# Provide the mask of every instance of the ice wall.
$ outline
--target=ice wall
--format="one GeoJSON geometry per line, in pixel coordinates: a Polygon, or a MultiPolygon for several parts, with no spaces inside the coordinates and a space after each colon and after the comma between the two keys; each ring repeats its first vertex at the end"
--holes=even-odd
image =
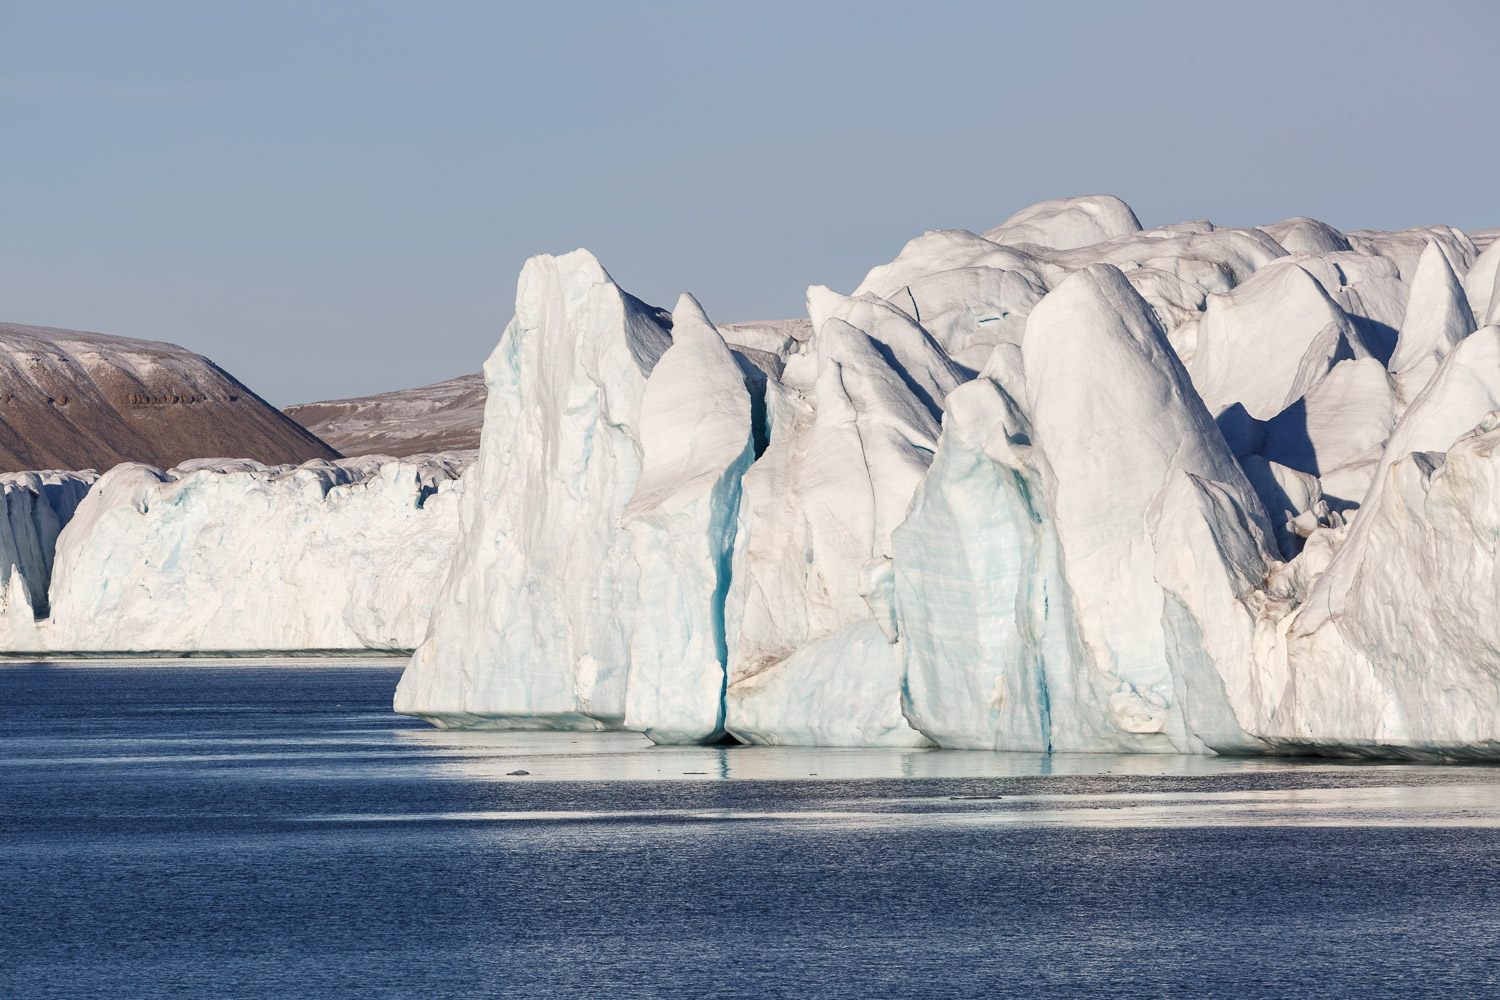
{"type": "Polygon", "coordinates": [[[518,282],[516,314],[484,369],[489,393],[479,458],[465,496],[461,539],[428,640],[419,649],[396,694],[396,708],[443,725],[583,728],[632,726],[659,740],[708,740],[722,732],[726,650],[724,608],[742,476],[753,457],[755,429],[750,386],[766,380],[743,353],[735,356],[690,296],[669,316],[624,293],[587,251],[530,259],[518,282]]]}
{"type": "Polygon", "coordinates": [[[879,632],[868,594],[881,561],[890,558],[892,532],[900,523],[935,450],[944,399],[966,377],[908,314],[872,297],[847,298],[818,287],[808,293],[815,332],[802,351],[789,358],[782,378],[768,388],[768,412],[772,429],[769,448],[744,477],[744,495],[729,598],[728,625],[732,646],[726,700],[726,729],[739,739],[756,743],[920,745],[926,742],[900,715],[900,664],[886,643],[873,641],[879,632]]]}
{"type": "Polygon", "coordinates": [[[672,342],[653,369],[643,393],[639,423],[642,452],[642,471],[620,521],[631,533],[631,550],[640,572],[626,681],[625,725],[661,742],[681,743],[709,739],[723,732],[727,653],[724,604],[729,586],[741,479],[755,458],[751,397],[740,364],[693,298],[683,295],[672,315],[672,342]]]}
{"type": "Polygon", "coordinates": [[[300,466],[266,467],[254,462],[200,462],[166,472],[138,464],[119,465],[93,483],[58,536],[50,578],[50,614],[29,625],[8,620],[7,651],[164,652],[245,652],[294,650],[411,649],[424,637],[435,597],[431,583],[449,560],[457,531],[458,462],[441,460],[418,463],[375,458],[348,462],[313,461],[300,466]]]}
{"type": "Polygon", "coordinates": [[[814,285],[806,323],[713,325],[690,298],[669,316],[628,296],[587,253],[532,259],[520,278],[516,314],[485,370],[490,392],[481,458],[463,493],[462,528],[432,626],[397,692],[397,708],[446,726],[635,727],[666,743],[732,736],[746,742],[1159,752],[1487,754],[1500,744],[1500,641],[1487,617],[1496,569],[1493,456],[1500,397],[1500,331],[1473,328],[1492,313],[1496,256],[1449,227],[1345,234],[1305,217],[1247,230],[1196,220],[1145,231],[1119,199],[1096,196],[1033,205],[983,234],[943,230],[916,237],[847,296],[814,285]]]}
{"type": "Polygon", "coordinates": [[[0,494],[4,503],[4,519],[0,523],[0,643],[8,648],[33,633],[35,620],[49,614],[48,592],[59,535],[96,478],[95,472],[47,472],[8,473],[0,477],[0,494]]]}
{"type": "Polygon", "coordinates": [[[1224,699],[1211,642],[1194,616],[1196,577],[1161,566],[1204,513],[1192,493],[1209,490],[1237,519],[1233,527],[1260,553],[1273,544],[1260,503],[1197,394],[1150,307],[1113,265],[1094,265],[1067,278],[1031,312],[1020,354],[1020,369],[999,365],[952,402],[956,419],[945,431],[939,462],[899,533],[895,559],[896,613],[907,679],[908,714],[942,746],[1158,752],[1248,748],[1253,744],[1221,711],[1187,715],[1191,701],[1222,706],[1224,699]]]}

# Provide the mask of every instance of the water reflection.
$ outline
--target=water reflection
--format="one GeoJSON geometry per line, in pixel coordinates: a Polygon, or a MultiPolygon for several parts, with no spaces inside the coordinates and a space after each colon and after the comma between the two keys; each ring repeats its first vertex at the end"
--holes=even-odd
{"type": "Polygon", "coordinates": [[[573,733],[403,729],[392,732],[396,741],[420,752],[428,761],[469,778],[498,779],[521,767],[532,780],[593,781],[597,780],[736,779],[766,780],[947,779],[996,777],[1113,775],[1143,777],[1213,775],[1306,769],[1320,764],[1282,759],[1171,755],[1045,754],[898,748],[868,749],[741,746],[656,746],[637,732],[573,733]]]}
{"type": "MultiPolygon", "coordinates": [[[[1260,826],[1500,826],[1500,771],[1491,768],[1260,758],[1150,755],[1034,754],[901,749],[867,750],[779,747],[660,747],[635,734],[401,730],[392,733],[396,742],[410,748],[434,777],[509,783],[592,782],[798,782],[822,789],[808,808],[790,811],[754,809],[568,813],[570,821],[619,821],[651,818],[693,823],[718,819],[897,827],[1003,824],[1063,825],[1089,827],[1260,826]],[[899,788],[870,789],[857,782],[903,780],[899,788]],[[939,789],[912,788],[906,781],[939,783],[939,789]]],[[[407,816],[430,821],[551,822],[564,817],[492,810],[407,816]]]]}

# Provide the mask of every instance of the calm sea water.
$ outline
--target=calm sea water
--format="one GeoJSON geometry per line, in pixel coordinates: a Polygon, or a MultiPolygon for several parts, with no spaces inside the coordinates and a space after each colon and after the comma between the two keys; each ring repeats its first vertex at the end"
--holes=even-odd
{"type": "Polygon", "coordinates": [[[389,713],[399,666],[279,664],[0,665],[0,994],[9,997],[1234,997],[1500,997],[1500,773],[1493,768],[964,753],[651,747],[633,735],[442,733],[389,713]]]}

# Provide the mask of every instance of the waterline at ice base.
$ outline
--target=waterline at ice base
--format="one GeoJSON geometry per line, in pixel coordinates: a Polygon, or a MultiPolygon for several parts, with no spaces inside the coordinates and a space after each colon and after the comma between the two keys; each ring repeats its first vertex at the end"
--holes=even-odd
{"type": "Polygon", "coordinates": [[[237,513],[235,593],[286,593],[283,520],[336,524],[337,556],[267,613],[299,616],[297,628],[263,628],[279,650],[302,641],[415,649],[394,706],[443,727],[638,730],[656,741],[1160,753],[1282,753],[1457,758],[1500,757],[1500,240],[1443,226],[1343,233],[1305,217],[1247,230],[1195,221],[1143,231],[1123,201],[1096,195],[1034,205],[981,235],[953,230],[924,233],[847,294],[810,287],[806,319],[719,324],[688,294],[669,312],[632,298],[587,251],[530,259],[519,278],[515,315],[484,368],[488,395],[478,460],[436,493],[409,470],[347,483],[327,473],[201,472],[191,487],[110,480],[27,536],[28,501],[9,502],[13,556],[4,634],[11,649],[40,632],[54,648],[139,648],[125,603],[170,579],[200,633],[187,638],[155,624],[151,649],[217,642],[204,622],[243,645],[257,635],[195,583],[192,564],[142,556],[237,513]]]}

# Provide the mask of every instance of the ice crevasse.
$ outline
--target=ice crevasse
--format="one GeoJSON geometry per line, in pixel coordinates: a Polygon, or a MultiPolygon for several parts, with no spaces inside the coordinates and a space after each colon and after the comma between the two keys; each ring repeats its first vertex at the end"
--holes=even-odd
{"type": "Polygon", "coordinates": [[[941,230],[918,237],[848,296],[814,285],[805,322],[715,325],[688,295],[669,313],[630,297],[586,251],[529,260],[518,283],[516,314],[485,368],[489,397],[479,457],[459,495],[458,535],[427,634],[396,691],[396,708],[443,726],[634,728],[661,742],[703,741],[1084,751],[1488,755],[1500,750],[1500,552],[1500,329],[1488,324],[1497,254],[1450,227],[1345,234],[1304,218],[1244,231],[1195,221],[1145,231],[1119,199],[1098,196],[1044,203],[983,234],[941,230]]]}

